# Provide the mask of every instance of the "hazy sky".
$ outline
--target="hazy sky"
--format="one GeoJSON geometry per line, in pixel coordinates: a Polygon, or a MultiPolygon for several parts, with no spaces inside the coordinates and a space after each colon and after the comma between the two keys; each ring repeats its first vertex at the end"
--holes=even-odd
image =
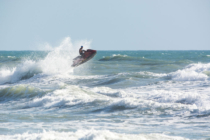
{"type": "Polygon", "coordinates": [[[32,0],[0,0],[0,50],[36,50],[40,44],[43,44],[47,42],[53,46],[57,45],[66,37],[71,37],[72,41],[87,39],[92,41],[91,48],[99,50],[210,50],[210,0],[103,0],[32,0]]]}

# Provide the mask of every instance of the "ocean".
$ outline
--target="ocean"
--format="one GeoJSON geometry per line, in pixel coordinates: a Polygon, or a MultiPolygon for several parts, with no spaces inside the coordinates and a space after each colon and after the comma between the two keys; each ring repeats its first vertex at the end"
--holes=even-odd
{"type": "Polygon", "coordinates": [[[73,58],[78,55],[78,50],[72,51],[66,50],[59,47],[50,51],[0,51],[0,140],[20,139],[41,140],[49,139],[56,140],[60,139],[79,140],[153,140],[165,140],[204,139],[210,139],[210,51],[107,51],[98,51],[94,58],[84,64],[74,68],[71,67],[73,58]]]}

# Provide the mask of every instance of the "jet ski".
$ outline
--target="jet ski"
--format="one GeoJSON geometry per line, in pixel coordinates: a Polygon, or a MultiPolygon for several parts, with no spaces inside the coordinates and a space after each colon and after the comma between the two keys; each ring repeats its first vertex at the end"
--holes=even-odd
{"type": "Polygon", "coordinates": [[[89,49],[85,51],[82,57],[81,55],[76,57],[76,58],[73,59],[73,64],[70,66],[75,67],[76,67],[86,62],[95,56],[95,55],[97,51],[95,50],[93,50],[89,49]]]}

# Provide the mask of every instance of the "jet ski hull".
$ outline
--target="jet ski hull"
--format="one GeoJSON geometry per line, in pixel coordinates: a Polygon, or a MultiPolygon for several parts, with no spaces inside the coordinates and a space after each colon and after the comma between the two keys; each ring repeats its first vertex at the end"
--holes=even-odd
{"type": "Polygon", "coordinates": [[[86,52],[82,55],[84,56],[77,56],[77,57],[73,59],[73,62],[72,67],[76,67],[86,62],[94,57],[97,52],[96,50],[87,49],[89,50],[85,51],[86,52]]]}

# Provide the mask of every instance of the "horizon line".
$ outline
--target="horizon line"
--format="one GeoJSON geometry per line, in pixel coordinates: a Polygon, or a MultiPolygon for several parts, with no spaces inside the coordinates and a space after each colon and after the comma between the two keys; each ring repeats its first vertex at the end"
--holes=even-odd
{"type": "MultiPolygon", "coordinates": [[[[210,51],[210,49],[208,50],[195,50],[191,49],[193,50],[96,50],[99,51],[210,51]]],[[[0,50],[1,51],[53,51],[51,50],[0,50]]]]}

